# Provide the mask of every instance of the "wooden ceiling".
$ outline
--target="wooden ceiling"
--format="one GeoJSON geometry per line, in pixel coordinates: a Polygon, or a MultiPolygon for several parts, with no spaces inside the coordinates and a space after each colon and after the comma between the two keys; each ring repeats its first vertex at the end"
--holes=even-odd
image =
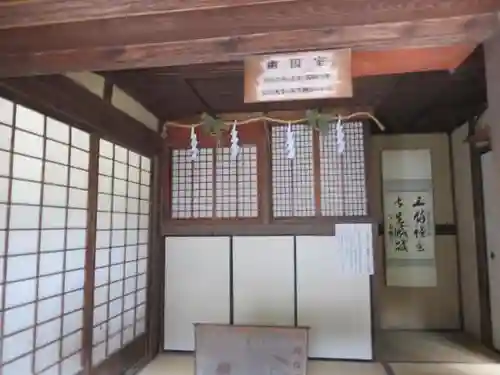
{"type": "Polygon", "coordinates": [[[69,71],[91,70],[95,71],[185,65],[216,62],[239,61],[246,55],[270,52],[348,47],[358,50],[371,50],[422,47],[463,43],[479,44],[499,26],[500,1],[496,0],[296,0],[99,0],[76,1],[54,0],[0,1],[0,77],[58,73],[69,71]]]}
{"type": "Polygon", "coordinates": [[[498,29],[500,24],[500,1],[494,0],[173,0],[97,0],[77,1],[55,0],[0,1],[0,78],[64,73],[70,71],[98,71],[127,91],[162,119],[176,119],[202,112],[254,112],[321,107],[372,109],[384,122],[390,131],[446,131],[476,112],[485,103],[484,63],[481,50],[464,61],[471,50],[498,29]],[[247,105],[243,103],[242,59],[247,55],[304,50],[341,48],[353,48],[354,97],[350,99],[307,102],[291,102],[247,105]],[[446,47],[440,54],[429,49],[446,47]]]}
{"type": "Polygon", "coordinates": [[[338,110],[344,112],[367,110],[372,112],[384,122],[390,132],[446,132],[463,123],[483,108],[486,102],[486,89],[483,52],[481,46],[475,50],[469,45],[423,49],[395,50],[384,52],[353,54],[354,97],[344,99],[245,104],[243,100],[243,63],[224,63],[110,72],[103,73],[106,78],[119,86],[141,102],[160,119],[180,120],[184,119],[195,121],[191,116],[205,112],[216,115],[239,112],[267,112],[285,110],[304,110],[314,108],[338,110]]]}

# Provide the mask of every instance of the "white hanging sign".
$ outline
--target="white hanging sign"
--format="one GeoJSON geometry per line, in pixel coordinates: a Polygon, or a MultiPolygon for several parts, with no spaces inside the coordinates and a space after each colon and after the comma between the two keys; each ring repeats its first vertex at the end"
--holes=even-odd
{"type": "Polygon", "coordinates": [[[335,227],[335,236],[339,249],[341,262],[340,265],[340,273],[348,275],[374,275],[373,242],[372,224],[368,223],[357,223],[355,224],[337,224],[335,227]]]}
{"type": "Polygon", "coordinates": [[[330,50],[259,56],[252,56],[245,59],[245,103],[260,102],[333,98],[352,97],[353,93],[351,69],[351,52],[348,48],[341,50],[330,50]]]}

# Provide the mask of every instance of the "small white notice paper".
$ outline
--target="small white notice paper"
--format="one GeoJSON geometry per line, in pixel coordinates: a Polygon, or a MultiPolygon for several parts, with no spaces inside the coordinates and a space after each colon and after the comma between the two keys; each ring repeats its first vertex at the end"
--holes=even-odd
{"type": "Polygon", "coordinates": [[[367,223],[357,223],[355,224],[337,224],[335,227],[335,234],[340,254],[340,270],[343,274],[356,275],[374,275],[373,244],[373,233],[372,235],[373,224],[367,223]]]}

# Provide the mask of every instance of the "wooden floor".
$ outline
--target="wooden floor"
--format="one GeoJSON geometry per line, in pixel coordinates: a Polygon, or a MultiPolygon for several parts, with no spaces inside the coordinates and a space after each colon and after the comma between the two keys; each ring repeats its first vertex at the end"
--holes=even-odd
{"type": "MultiPolygon", "coordinates": [[[[463,335],[456,333],[404,332],[385,332],[376,339],[376,352],[378,362],[322,361],[311,360],[308,364],[307,375],[500,375],[500,356],[487,350],[463,335]]],[[[194,356],[190,354],[165,354],[160,355],[138,375],[194,375],[194,356]]]]}

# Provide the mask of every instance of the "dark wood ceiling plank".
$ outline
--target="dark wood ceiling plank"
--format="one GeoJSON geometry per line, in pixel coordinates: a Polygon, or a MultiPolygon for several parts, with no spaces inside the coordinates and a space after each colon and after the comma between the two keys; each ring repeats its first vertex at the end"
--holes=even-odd
{"type": "Polygon", "coordinates": [[[75,48],[57,51],[47,51],[36,53],[2,53],[1,48],[2,62],[0,66],[0,77],[58,73],[68,71],[93,70],[112,70],[219,62],[238,61],[251,54],[317,49],[350,47],[356,50],[376,50],[402,48],[439,46],[445,45],[479,43],[491,35],[499,26],[499,15],[493,13],[449,18],[355,26],[329,27],[324,29],[287,31],[202,39],[180,42],[132,45],[102,48],[75,48]]]}
{"type": "MultiPolygon", "coordinates": [[[[470,55],[476,46],[471,44],[456,45],[426,48],[407,48],[378,51],[353,51],[351,72],[353,77],[360,77],[378,75],[398,74],[412,72],[430,71],[455,69],[470,55]]],[[[145,70],[141,73],[167,79],[171,77],[181,76],[187,79],[202,79],[206,78],[234,76],[242,79],[244,70],[244,62],[231,62],[229,63],[218,63],[156,68],[145,70]]],[[[134,70],[131,74],[136,75],[138,70],[134,70]]],[[[119,72],[121,76],[127,72],[119,72]]]]}
{"type": "Polygon", "coordinates": [[[63,23],[97,19],[117,18],[200,10],[205,10],[213,8],[220,8],[277,3],[294,3],[298,0],[167,0],[83,0],[45,0],[41,1],[8,1],[0,3],[0,28],[24,27],[36,25],[63,23]]]}
{"type": "MultiPolygon", "coordinates": [[[[68,22],[60,24],[0,30],[0,52],[63,50],[73,48],[110,47],[131,44],[157,43],[262,33],[294,30],[319,29],[334,27],[384,23],[467,16],[500,11],[500,3],[496,0],[449,0],[445,1],[427,0],[355,0],[301,0],[292,5],[285,3],[271,3],[254,6],[206,9],[196,11],[167,13],[76,22],[68,22]]],[[[411,33],[411,27],[406,31],[411,33]]]]}
{"type": "Polygon", "coordinates": [[[411,75],[403,75],[394,89],[376,108],[375,115],[387,125],[388,129],[397,132],[447,132],[466,121],[471,111],[473,112],[484,105],[486,101],[486,86],[484,70],[484,56],[482,47],[478,47],[456,70],[447,72],[418,73],[411,75]]]}
{"type": "Polygon", "coordinates": [[[159,151],[162,143],[160,136],[129,116],[64,76],[48,76],[46,77],[35,77],[0,80],[0,93],[13,100],[18,101],[48,115],[58,119],[78,126],[87,131],[95,131],[101,135],[148,155],[152,155],[159,151]]]}

